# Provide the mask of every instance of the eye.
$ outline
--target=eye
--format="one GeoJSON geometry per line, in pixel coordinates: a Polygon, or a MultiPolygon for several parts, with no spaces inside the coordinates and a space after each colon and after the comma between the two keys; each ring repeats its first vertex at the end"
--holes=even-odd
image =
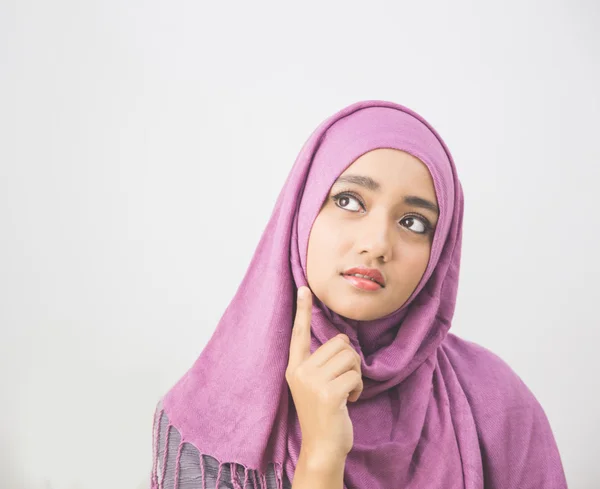
{"type": "Polygon", "coordinates": [[[332,198],[338,207],[355,212],[361,209],[364,209],[364,205],[358,197],[347,192],[343,192],[336,195],[332,197],[332,198]],[[350,205],[354,202],[354,208],[350,205]],[[356,208],[357,206],[360,208],[356,208]]]}
{"type": "Polygon", "coordinates": [[[431,230],[431,226],[428,220],[422,216],[418,215],[410,216],[406,217],[400,221],[401,223],[405,222],[408,223],[408,227],[413,231],[418,234],[428,234],[431,230]]]}
{"type": "MultiPolygon", "coordinates": [[[[366,210],[363,202],[355,193],[348,191],[344,191],[331,197],[338,207],[353,212],[357,212],[361,209],[366,210]]],[[[419,214],[412,214],[403,218],[399,223],[408,223],[404,226],[416,234],[423,235],[427,235],[432,233],[433,227],[427,218],[419,214]]]]}

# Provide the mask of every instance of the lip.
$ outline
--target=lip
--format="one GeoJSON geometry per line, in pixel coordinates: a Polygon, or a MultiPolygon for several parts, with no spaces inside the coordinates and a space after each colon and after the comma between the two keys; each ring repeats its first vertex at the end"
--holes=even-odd
{"type": "MultiPolygon", "coordinates": [[[[385,279],[383,275],[379,270],[365,267],[361,266],[353,267],[348,269],[342,273],[343,276],[351,274],[356,273],[367,276],[373,279],[378,284],[384,289],[386,283],[385,279]]],[[[359,278],[358,276],[354,278],[359,278]]]]}
{"type": "Polygon", "coordinates": [[[367,278],[357,277],[353,275],[342,275],[342,277],[354,287],[360,289],[367,291],[377,291],[382,289],[381,285],[367,278]]]}

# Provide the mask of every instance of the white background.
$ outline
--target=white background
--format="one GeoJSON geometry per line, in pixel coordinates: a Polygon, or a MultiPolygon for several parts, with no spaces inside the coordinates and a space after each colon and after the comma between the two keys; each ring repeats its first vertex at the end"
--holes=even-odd
{"type": "Polygon", "coordinates": [[[360,99],[390,99],[417,110],[437,128],[452,150],[465,191],[464,243],[459,300],[452,331],[497,352],[523,378],[542,404],[553,427],[571,488],[600,487],[599,302],[599,167],[600,5],[592,0],[474,2],[292,2],[18,1],[2,0],[0,10],[0,413],[0,487],[10,489],[134,489],[145,487],[151,464],[151,422],[156,401],[194,362],[241,280],[284,181],[304,140],[326,116],[360,99]]]}

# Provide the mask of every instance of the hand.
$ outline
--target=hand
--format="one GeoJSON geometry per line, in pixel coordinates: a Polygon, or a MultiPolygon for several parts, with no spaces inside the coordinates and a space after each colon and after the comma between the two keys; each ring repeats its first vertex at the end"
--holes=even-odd
{"type": "Polygon", "coordinates": [[[322,345],[311,355],[310,350],[312,306],[312,293],[308,287],[299,287],[296,314],[292,332],[289,360],[285,376],[291,391],[301,427],[302,437],[302,450],[312,457],[327,457],[331,460],[345,459],[353,444],[353,427],[347,410],[347,401],[354,402],[358,399],[363,389],[360,357],[350,344],[349,338],[343,334],[335,336],[322,345]]]}

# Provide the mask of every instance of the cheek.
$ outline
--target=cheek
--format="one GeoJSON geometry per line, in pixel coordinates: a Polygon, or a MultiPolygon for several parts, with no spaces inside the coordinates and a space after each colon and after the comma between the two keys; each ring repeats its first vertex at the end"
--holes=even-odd
{"type": "Polygon", "coordinates": [[[412,263],[412,267],[417,280],[418,282],[423,275],[427,267],[430,255],[430,247],[422,247],[416,251],[412,263]]]}
{"type": "Polygon", "coordinates": [[[317,218],[314,223],[309,237],[308,246],[308,252],[307,263],[311,263],[317,266],[326,259],[326,256],[329,252],[329,248],[331,245],[331,238],[323,219],[317,218]]]}
{"type": "Polygon", "coordinates": [[[347,242],[341,229],[333,222],[324,215],[319,215],[313,224],[308,241],[307,260],[307,266],[312,275],[327,273],[339,265],[340,258],[344,253],[345,243],[347,242]]]}
{"type": "Polygon", "coordinates": [[[321,221],[318,216],[311,229],[308,242],[307,253],[307,273],[309,281],[320,269],[320,264],[323,259],[323,234],[321,221]]]}
{"type": "Polygon", "coordinates": [[[404,282],[408,277],[411,284],[420,280],[424,273],[427,267],[430,255],[430,247],[426,246],[405,246],[396,251],[399,257],[395,271],[396,276],[404,279],[400,282],[404,282]]]}

